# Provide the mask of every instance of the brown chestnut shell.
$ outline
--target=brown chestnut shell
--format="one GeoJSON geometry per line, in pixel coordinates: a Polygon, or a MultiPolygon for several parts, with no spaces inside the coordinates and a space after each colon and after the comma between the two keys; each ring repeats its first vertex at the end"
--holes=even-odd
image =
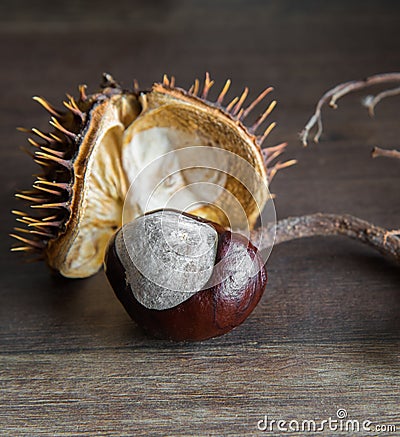
{"type": "Polygon", "coordinates": [[[256,247],[242,235],[225,230],[220,225],[208,222],[218,231],[218,243],[215,263],[219,262],[226,254],[228,247],[239,245],[246,248],[249,255],[257,264],[257,272],[254,276],[250,277],[245,285],[236,289],[234,294],[227,286],[228,277],[220,283],[202,290],[193,295],[187,300],[172,308],[161,310],[147,308],[136,299],[126,279],[126,273],[123,265],[118,256],[115,243],[116,234],[110,241],[105,258],[105,268],[108,279],[116,295],[132,319],[147,332],[155,337],[177,341],[195,341],[204,340],[225,334],[244,322],[256,306],[261,298],[265,289],[267,281],[267,274],[266,269],[256,247]]]}

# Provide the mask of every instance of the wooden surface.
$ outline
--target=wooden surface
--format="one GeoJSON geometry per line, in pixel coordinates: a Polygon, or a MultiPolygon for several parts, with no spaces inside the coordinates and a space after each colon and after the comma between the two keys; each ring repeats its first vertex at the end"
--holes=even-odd
{"type": "MultiPolygon", "coordinates": [[[[342,239],[313,239],[289,243],[275,248],[268,262],[269,280],[265,297],[245,324],[226,336],[197,344],[170,344],[147,338],[131,321],[117,301],[102,272],[88,280],[64,281],[52,277],[43,264],[23,264],[18,256],[8,252],[12,240],[6,236],[14,224],[9,210],[19,206],[13,195],[15,189],[28,187],[37,168],[18,148],[26,141],[15,129],[16,125],[47,127],[47,117],[30,97],[39,94],[59,103],[65,92],[75,93],[77,83],[85,82],[95,91],[102,71],[109,71],[127,87],[135,77],[146,88],[164,73],[175,74],[180,85],[185,86],[208,69],[220,85],[229,76],[237,93],[247,84],[254,94],[271,84],[280,103],[273,116],[279,124],[268,144],[289,140],[288,156],[297,158],[300,165],[279,174],[273,184],[278,217],[316,212],[348,212],[392,229],[400,226],[400,161],[369,158],[371,146],[399,146],[399,98],[388,99],[377,108],[376,120],[370,120],[359,103],[360,95],[343,99],[339,111],[324,111],[325,131],[321,144],[302,149],[297,137],[322,92],[339,82],[400,68],[400,4],[393,1],[275,1],[211,1],[107,2],[102,0],[85,2],[1,1],[0,9],[1,85],[1,229],[0,436],[71,435],[284,435],[257,431],[257,422],[267,414],[273,420],[334,419],[339,408],[347,409],[348,418],[397,425],[397,432],[380,435],[400,435],[399,381],[400,270],[367,247],[342,239]]],[[[322,435],[338,435],[342,433],[325,431],[322,435]]]]}

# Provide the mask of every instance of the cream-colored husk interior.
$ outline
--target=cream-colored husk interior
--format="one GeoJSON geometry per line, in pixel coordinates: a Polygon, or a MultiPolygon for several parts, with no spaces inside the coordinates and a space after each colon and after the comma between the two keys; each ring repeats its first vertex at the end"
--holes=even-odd
{"type": "Polygon", "coordinates": [[[48,250],[49,263],[67,277],[86,277],[94,273],[101,267],[106,247],[110,238],[121,225],[148,211],[167,207],[193,213],[221,224],[226,227],[242,228],[245,221],[252,228],[269,195],[266,186],[266,177],[260,153],[252,141],[227,117],[222,114],[218,117],[204,108],[152,93],[140,97],[142,112],[138,115],[138,104],[124,96],[116,96],[109,100],[99,123],[87,133],[93,143],[84,171],[75,163],[75,177],[84,178],[78,207],[65,235],[48,250]]]}

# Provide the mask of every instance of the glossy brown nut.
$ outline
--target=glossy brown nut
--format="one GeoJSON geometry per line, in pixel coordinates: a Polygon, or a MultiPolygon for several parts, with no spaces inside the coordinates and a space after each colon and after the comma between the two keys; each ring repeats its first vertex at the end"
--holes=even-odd
{"type": "MultiPolygon", "coordinates": [[[[214,264],[218,263],[226,257],[228,251],[239,249],[246,252],[254,262],[255,274],[248,277],[242,285],[235,287],[232,283],[232,275],[224,275],[225,266],[218,273],[216,268],[208,282],[214,284],[199,291],[181,303],[171,308],[161,310],[148,308],[138,301],[131,289],[132,284],[127,283],[127,273],[123,263],[120,258],[115,243],[118,233],[111,240],[105,257],[106,274],[117,296],[131,317],[150,334],[156,337],[178,341],[192,341],[203,340],[225,334],[245,321],[259,301],[264,291],[267,280],[267,273],[261,257],[257,253],[257,249],[242,235],[225,230],[218,225],[190,215],[183,214],[193,220],[209,224],[217,231],[218,239],[214,264]],[[221,283],[214,275],[218,274],[223,276],[221,283]]],[[[228,269],[235,269],[235,266],[227,265],[228,269]]]]}

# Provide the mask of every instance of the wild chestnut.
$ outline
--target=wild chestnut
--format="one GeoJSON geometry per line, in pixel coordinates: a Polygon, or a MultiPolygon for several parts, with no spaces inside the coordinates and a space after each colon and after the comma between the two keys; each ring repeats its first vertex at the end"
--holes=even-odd
{"type": "Polygon", "coordinates": [[[259,301],[266,286],[267,276],[263,261],[250,241],[242,235],[228,231],[219,225],[201,218],[173,210],[160,210],[142,216],[123,226],[110,241],[105,260],[106,274],[117,296],[131,317],[148,332],[154,336],[178,341],[191,340],[202,340],[221,335],[228,332],[240,324],[248,317],[259,301]]]}

